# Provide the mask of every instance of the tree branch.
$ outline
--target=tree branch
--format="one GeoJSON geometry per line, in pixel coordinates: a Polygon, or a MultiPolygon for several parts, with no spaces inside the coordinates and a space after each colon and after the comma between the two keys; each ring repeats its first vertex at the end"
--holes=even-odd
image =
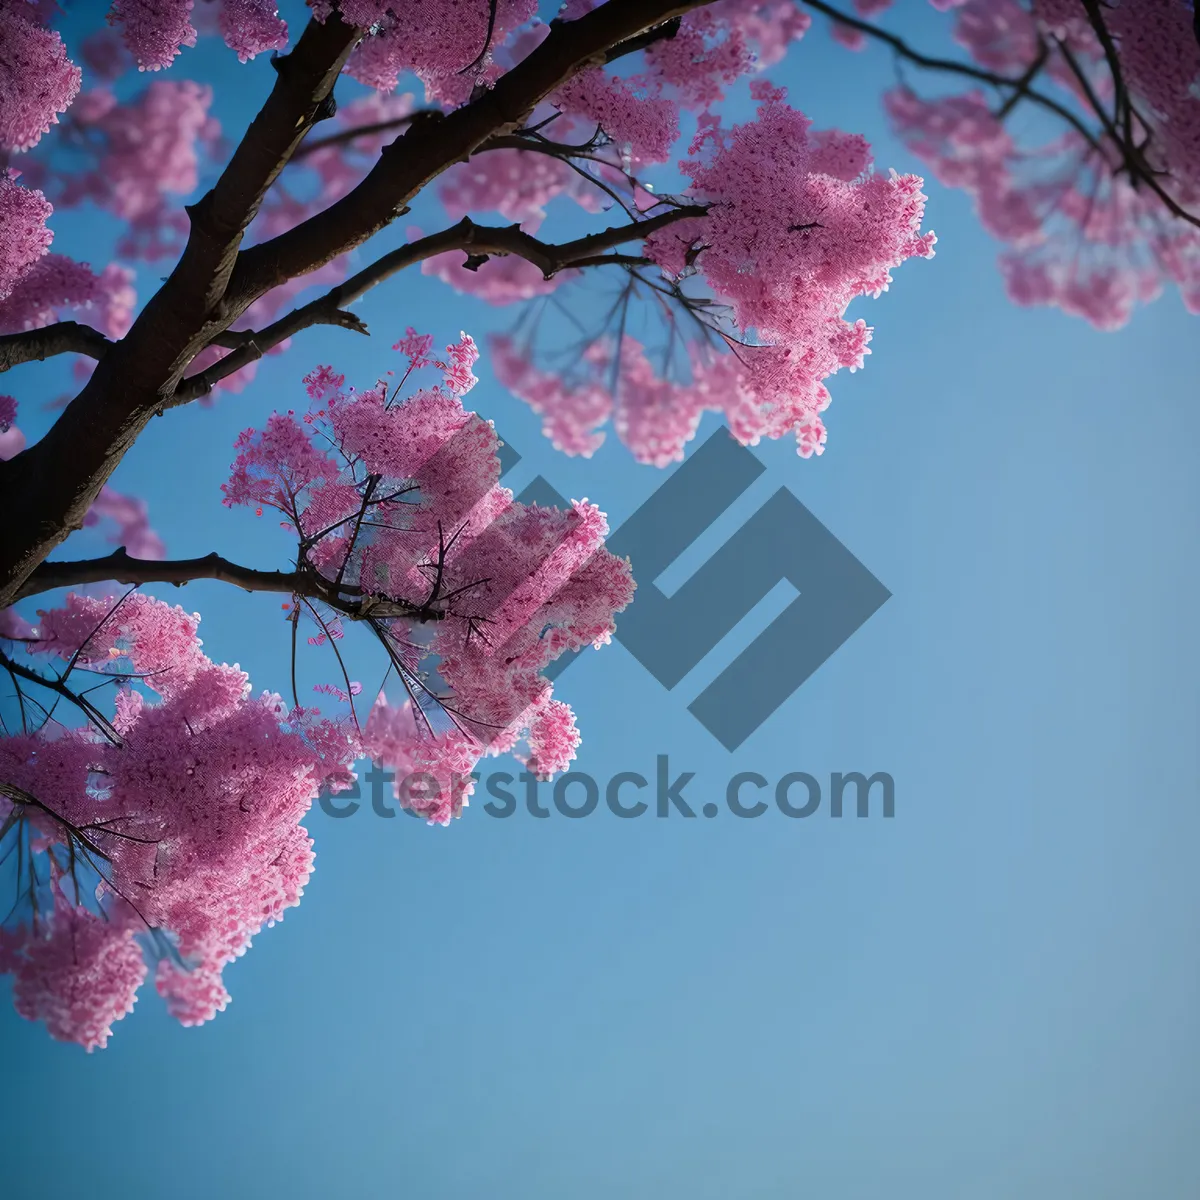
{"type": "Polygon", "coordinates": [[[311,20],[292,51],[275,62],[278,74],[274,87],[213,189],[189,211],[191,229],[186,249],[172,274],[139,315],[128,336],[105,353],[94,374],[43,439],[0,466],[0,511],[5,512],[6,536],[0,548],[0,608],[8,604],[30,572],[74,529],[79,528],[97,493],[150,419],[168,406],[190,362],[202,348],[224,334],[255,299],[289,279],[304,275],[361,244],[397,217],[424,186],[496,134],[514,131],[539,102],[583,69],[602,63],[610,50],[712,0],[609,0],[575,21],[552,21],[549,35],[524,60],[465,105],[441,118],[416,121],[384,151],[368,175],[346,196],[293,229],[249,249],[241,249],[242,238],[268,190],[313,125],[328,109],[326,100],[360,33],[332,15],[323,23],[311,20]]]}
{"type": "Polygon", "coordinates": [[[332,16],[322,24],[312,20],[290,53],[274,61],[277,73],[273,89],[211,191],[187,210],[192,224],[187,244],[175,269],[138,316],[129,334],[105,353],[93,375],[42,440],[0,466],[0,508],[9,524],[0,551],[0,607],[9,602],[15,589],[45,555],[82,522],[101,487],[200,349],[225,332],[243,310],[228,307],[223,297],[246,230],[268,190],[312,124],[324,113],[324,103],[361,32],[332,16]]]}
{"type": "Polygon", "coordinates": [[[678,33],[681,25],[681,16],[676,16],[620,43],[611,47],[604,56],[605,64],[647,48],[660,41],[674,39],[678,33]]]}
{"type": "MultiPolygon", "coordinates": [[[[965,63],[925,55],[915,50],[900,38],[866,21],[842,12],[823,0],[801,0],[805,4],[839,22],[875,38],[890,46],[903,58],[922,68],[963,75],[1013,92],[1002,112],[1020,98],[1027,98],[1064,120],[1083,137],[1092,150],[1104,158],[1105,152],[1096,135],[1066,106],[1029,86],[1031,76],[1028,71],[1015,80],[965,63]]],[[[1059,40],[1058,46],[1106,134],[1120,150],[1132,182],[1144,182],[1172,215],[1200,228],[1200,218],[1181,206],[1158,182],[1139,148],[1117,130],[1067,47],[1059,40]]],[[[1119,97],[1124,88],[1115,51],[1095,0],[1083,0],[1094,28],[1102,43],[1119,97]]]]}
{"type": "Polygon", "coordinates": [[[288,231],[242,252],[229,284],[229,301],[240,310],[279,283],[312,271],[358,245],[391,222],[425,186],[455,162],[464,161],[493,136],[514,131],[539,102],[586,67],[603,63],[609,50],[711,0],[610,0],[576,20],[551,22],[551,32],[535,50],[475,100],[441,117],[411,122],[406,132],[383,151],[378,162],[358,185],[334,204],[288,231]]]}
{"type": "Polygon", "coordinates": [[[1030,88],[1024,79],[1012,79],[973,65],[955,60],[926,55],[916,50],[901,38],[867,21],[843,12],[824,0],[801,0],[802,3],[839,23],[869,35],[889,46],[904,59],[923,69],[944,71],[951,74],[959,74],[1003,89],[1018,89],[1018,93],[1065,120],[1096,150],[1101,150],[1094,135],[1071,110],[1050,96],[1030,88]]]}
{"type": "Polygon", "coordinates": [[[0,374],[24,362],[39,361],[66,353],[76,353],[99,360],[113,344],[99,331],[74,321],[65,321],[17,333],[0,336],[0,374]]]}
{"type": "Polygon", "coordinates": [[[213,386],[255,360],[286,339],[315,324],[335,324],[366,334],[366,324],[343,307],[405,268],[447,251],[461,250],[484,260],[491,255],[516,255],[536,265],[547,279],[566,268],[605,265],[646,265],[648,260],[639,256],[609,255],[603,252],[687,218],[703,216],[707,209],[702,205],[676,207],[643,221],[610,228],[560,245],[548,244],[522,231],[519,225],[504,227],[480,226],[467,217],[452,227],[397,248],[309,304],[293,311],[258,333],[250,334],[242,345],[203,372],[183,380],[166,407],[180,406],[210,392],[213,386]]]}
{"type": "Polygon", "coordinates": [[[262,591],[289,594],[307,590],[299,572],[263,571],[239,566],[214,553],[198,558],[178,560],[148,560],[133,558],[122,547],[106,557],[73,561],[45,561],[35,570],[19,591],[18,599],[59,588],[102,582],[116,582],[124,584],[169,583],[179,586],[196,579],[212,579],[233,584],[247,591],[262,591]]]}
{"type": "Polygon", "coordinates": [[[303,143],[292,156],[292,161],[299,161],[324,149],[350,143],[364,136],[376,135],[400,130],[415,120],[434,114],[439,116],[443,115],[441,109],[427,109],[421,108],[405,115],[341,130],[326,137],[303,143]]]}
{"type": "Polygon", "coordinates": [[[215,553],[196,558],[172,560],[139,559],[129,556],[123,546],[104,558],[70,561],[43,561],[18,591],[18,600],[59,588],[71,588],[93,583],[112,582],[138,586],[151,583],[168,583],[178,587],[197,580],[217,580],[251,592],[264,592],[303,597],[323,603],[351,620],[403,616],[422,621],[441,619],[444,614],[430,604],[412,603],[367,593],[359,586],[330,580],[305,566],[292,571],[267,571],[241,566],[215,553]]]}

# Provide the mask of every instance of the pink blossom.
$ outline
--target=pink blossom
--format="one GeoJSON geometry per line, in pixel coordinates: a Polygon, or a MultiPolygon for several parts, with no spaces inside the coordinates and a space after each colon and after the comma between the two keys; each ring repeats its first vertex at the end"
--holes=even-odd
{"type": "Polygon", "coordinates": [[[18,331],[42,326],[76,312],[96,328],[113,338],[122,337],[130,328],[136,295],[132,286],[133,272],[113,263],[99,275],[95,275],[88,264],[80,263],[56,254],[47,254],[26,271],[6,299],[0,301],[0,332],[18,331]]]}
{"type": "MultiPolygon", "coordinates": [[[[1123,172],[1123,152],[1104,134],[1089,143],[1075,129],[1039,147],[1020,144],[977,92],[925,101],[906,89],[892,90],[884,100],[895,127],[944,183],[966,190],[986,228],[1006,245],[999,262],[1008,293],[1016,303],[1056,306],[1103,329],[1119,329],[1137,305],[1156,298],[1165,283],[1174,283],[1190,311],[1200,311],[1200,229],[1177,217],[1170,206],[1194,212],[1200,202],[1200,101],[1192,84],[1200,75],[1200,46],[1193,35],[1191,8],[1178,0],[1149,0],[1144,4],[1103,6],[1103,19],[1138,115],[1135,132],[1164,196],[1145,186],[1133,187],[1123,172]]],[[[1027,8],[1014,1],[966,0],[956,5],[955,37],[983,67],[1017,77],[1032,64],[1041,38],[1050,50],[1042,78],[1066,90],[1070,103],[1092,107],[1074,71],[1082,71],[1093,93],[1105,103],[1115,90],[1106,54],[1080,0],[1036,0],[1027,8]],[[1069,64],[1055,39],[1061,40],[1073,58],[1069,64]]]]}
{"type": "MultiPolygon", "coordinates": [[[[489,10],[487,5],[462,4],[452,0],[340,0],[339,11],[343,20],[371,30],[354,51],[347,69],[357,80],[386,93],[394,89],[400,75],[410,70],[424,83],[428,100],[453,106],[467,100],[475,83],[485,83],[500,73],[491,52],[504,43],[511,32],[536,16],[536,0],[500,0],[495,9],[491,48],[487,53],[489,10]],[[478,61],[475,72],[467,70],[478,61]]],[[[331,9],[327,0],[312,4],[315,17],[322,20],[331,9]]]]}
{"type": "Polygon", "coordinates": [[[267,50],[284,50],[288,42],[288,26],[279,16],[274,0],[222,0],[218,24],[225,43],[238,54],[239,61],[244,62],[267,50]]]}
{"type": "Polygon", "coordinates": [[[0,49],[0,149],[23,151],[32,148],[68,108],[79,91],[82,71],[68,59],[60,35],[42,26],[35,7],[21,0],[0,0],[0,20],[4,41],[0,49]]]}
{"type": "Polygon", "coordinates": [[[594,68],[578,74],[553,95],[552,100],[561,111],[599,126],[622,151],[628,153],[632,163],[653,163],[666,161],[679,134],[677,106],[668,99],[653,94],[599,68],[594,68]]]}
{"type": "Polygon", "coordinates": [[[120,28],[126,45],[140,70],[156,71],[170,65],[184,46],[193,47],[198,33],[189,20],[194,0],[114,0],[108,15],[109,22],[120,28]]]}
{"type": "Polygon", "coordinates": [[[52,1037],[82,1045],[89,1052],[106,1046],[114,1024],[133,1010],[137,992],[148,971],[140,948],[133,939],[133,929],[125,922],[105,918],[69,902],[59,894],[49,924],[41,930],[28,929],[8,969],[14,975],[13,998],[17,1013],[31,1021],[43,1021],[52,1037]]]}
{"type": "MultiPolygon", "coordinates": [[[[53,1035],[91,1047],[104,1045],[113,1022],[128,1012],[147,968],[132,935],[153,933],[173,948],[157,971],[157,986],[174,1015],[189,1025],[211,1018],[229,999],[220,976],[225,965],[247,949],[253,936],[298,901],[312,870],[311,842],[300,823],[319,784],[345,770],[324,760],[334,745],[328,725],[286,710],[276,697],[250,698],[247,677],[235,667],[217,666],[200,650],[196,617],[137,593],[119,602],[70,595],[62,608],[43,613],[32,651],[58,655],[95,671],[134,671],[157,704],[138,693],[118,692],[116,723],[122,740],[117,745],[90,728],[0,738],[0,768],[14,787],[30,793],[57,816],[38,819],[52,878],[59,878],[53,920],[28,920],[6,936],[4,967],[15,973],[14,1000],[21,1015],[45,1022],[53,1035]],[[89,838],[105,856],[95,907],[83,903],[75,878],[67,878],[67,824],[89,827],[89,838]],[[88,782],[99,771],[106,786],[98,795],[88,782]]],[[[342,754],[354,755],[353,743],[342,742],[342,754]]],[[[13,804],[5,798],[0,804],[5,816],[13,804]]]]}
{"type": "Polygon", "coordinates": [[[165,545],[150,525],[147,507],[143,500],[118,492],[106,484],[93,503],[84,520],[84,526],[92,526],[104,521],[112,521],[116,528],[107,538],[110,543],[124,547],[129,554],[135,558],[158,560],[166,557],[165,545]]]}
{"type": "Polygon", "coordinates": [[[53,209],[42,193],[25,187],[16,182],[16,172],[0,170],[0,303],[7,299],[20,279],[47,251],[53,236],[45,224],[53,209]]]}

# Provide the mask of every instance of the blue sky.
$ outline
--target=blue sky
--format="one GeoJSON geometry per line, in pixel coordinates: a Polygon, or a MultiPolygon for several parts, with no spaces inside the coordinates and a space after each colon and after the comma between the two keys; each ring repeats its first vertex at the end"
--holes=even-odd
{"type": "MultiPolygon", "coordinates": [[[[0,1070],[11,1100],[1,1136],[7,1196],[308,1197],[409,1194],[426,1198],[829,1198],[1180,1200],[1200,1194],[1197,926],[1197,573],[1200,337],[1172,294],[1111,335],[1054,313],[1011,307],[966,198],[929,182],[929,225],[940,235],[936,258],[902,266],[889,293],[851,309],[876,327],[866,370],[834,379],[827,454],[805,463],[785,445],[757,448],[767,471],[688,555],[695,568],[781,485],[791,489],[891,591],[892,599],[732,755],[690,716],[686,705],[787,602],[775,593],[670,693],[617,644],[574,665],[559,685],[585,735],[576,766],[602,780],[626,770],[653,776],[657,755],[696,775],[686,791],[694,807],[719,802],[733,773],[888,771],[897,785],[895,818],[714,818],[491,819],[476,806],[447,830],[403,818],[311,816],[318,867],[301,905],[226,972],[231,1006],[203,1029],[180,1029],[148,988],[103,1053],[87,1056],[0,1007],[0,1070]]],[[[267,523],[219,504],[237,432],[301,400],[300,376],[330,361],[362,386],[393,365],[389,344],[410,323],[445,341],[504,327],[511,317],[408,273],[359,304],[376,337],[315,329],[263,365],[251,389],[156,420],[118,470],[114,485],[144,497],[173,557],[218,551],[253,566],[283,566],[288,545],[267,523]]],[[[518,488],[539,472],[566,496],[590,496],[619,525],[663,479],[611,441],[590,461],[565,459],[540,437],[537,418],[492,382],[483,360],[472,400],[524,457],[511,479],[518,488]]],[[[888,133],[877,98],[892,69],[883,53],[846,54],[818,30],[772,76],[817,123],[866,133],[882,168],[920,169],[888,133]]],[[[287,631],[276,601],[204,583],[158,593],[200,612],[207,652],[247,668],[257,689],[287,690],[287,631]]],[[[235,136],[271,84],[265,61],[244,68],[209,39],[175,69],[219,82],[215,112],[235,136]]],[[[67,389],[67,365],[58,362],[11,373],[27,433],[39,433],[36,406],[67,389]]],[[[99,263],[112,226],[85,211],[55,218],[56,248],[99,263]]],[[[909,0],[891,21],[917,38],[937,34],[939,18],[909,0]]],[[[384,670],[363,647],[359,679],[384,670]]],[[[328,664],[309,660],[308,683],[330,676],[328,664]]],[[[101,552],[89,533],[77,553],[101,552]]]]}

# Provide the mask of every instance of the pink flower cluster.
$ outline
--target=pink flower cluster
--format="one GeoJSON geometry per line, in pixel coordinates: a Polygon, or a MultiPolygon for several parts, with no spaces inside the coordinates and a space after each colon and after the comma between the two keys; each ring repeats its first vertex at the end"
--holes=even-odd
{"type": "MultiPolygon", "coordinates": [[[[633,596],[629,564],[604,550],[605,516],[584,499],[564,511],[517,504],[499,482],[498,440],[491,425],[463,408],[462,397],[476,385],[477,346],[466,334],[435,358],[431,338],[411,331],[396,345],[408,362],[402,382],[355,392],[328,366],[308,375],[309,412],[280,414],[242,436],[224,502],[278,510],[297,537],[300,567],[321,574],[332,592],[361,600],[407,698],[393,707],[382,696],[361,728],[351,714],[333,721],[268,694],[252,699],[244,672],[208,659],[196,634],[198,617],[136,592],[117,600],[73,595],[30,625],[10,610],[0,617],[0,636],[22,639],[24,651],[113,679],[114,711],[77,728],[52,722],[0,737],[0,775],[10,787],[0,802],[0,826],[42,864],[13,923],[0,930],[0,970],[13,974],[16,1010],[62,1039],[102,1048],[150,971],[171,1012],[185,1025],[208,1021],[229,1002],[223,970],[300,897],[313,868],[312,844],[301,822],[319,786],[342,789],[354,780],[349,768],[361,753],[373,754],[404,778],[422,773],[426,787],[405,787],[399,801],[439,825],[460,814],[471,792],[470,772],[483,755],[513,751],[539,776],[565,770],[580,740],[570,708],[555,698],[543,671],[559,654],[610,640],[614,616],[633,596]],[[399,398],[410,373],[431,368],[439,381],[399,398]]],[[[134,555],[162,554],[139,503],[105,488],[88,521],[113,520],[134,555]]],[[[344,636],[338,613],[297,597],[317,626],[310,643],[329,646],[344,636]]],[[[362,687],[352,681],[320,688],[350,706],[362,687]]],[[[0,425],[15,430],[16,402],[0,397],[0,425]]]]}
{"type": "Polygon", "coordinates": [[[90,200],[128,225],[116,248],[125,257],[152,259],[178,254],[189,230],[186,215],[178,205],[178,198],[194,191],[198,185],[201,152],[214,146],[221,130],[208,111],[212,100],[212,89],[187,80],[155,80],[131,101],[120,105],[111,91],[102,87],[82,94],[71,115],[85,136],[91,160],[85,168],[65,175],[54,196],[57,205],[71,207],[90,200]]]}
{"type": "Polygon", "coordinates": [[[49,726],[0,738],[0,773],[15,791],[0,801],[0,824],[27,839],[27,852],[44,859],[22,921],[0,933],[0,969],[14,974],[14,1003],[23,1017],[45,1021],[52,1035],[93,1049],[105,1045],[113,1023],[128,1013],[148,969],[135,937],[151,937],[160,952],[155,967],[155,987],[182,1024],[206,1022],[228,1003],[222,970],[248,948],[254,935],[298,901],[313,867],[311,840],[300,823],[319,785],[345,782],[344,766],[326,763],[322,748],[332,731],[306,714],[290,713],[277,696],[250,697],[245,673],[207,659],[196,635],[198,617],[144,595],[131,594],[118,602],[70,595],[63,607],[42,613],[29,649],[117,679],[115,715],[105,728],[49,726]]]}
{"type": "Polygon", "coordinates": [[[45,224],[53,208],[41,192],[19,185],[15,171],[0,171],[0,304],[9,297],[19,281],[47,251],[53,236],[45,224]]]}
{"type": "MultiPolygon", "coordinates": [[[[1200,228],[1172,208],[1200,217],[1200,45],[1193,33],[1193,6],[1185,0],[1147,0],[1143,3],[1099,6],[1133,105],[1130,131],[1145,155],[1162,195],[1141,181],[1132,185],[1120,145],[1103,127],[1091,141],[1074,129],[1039,147],[1020,144],[979,91],[927,100],[904,88],[888,92],[884,101],[895,128],[942,182],[971,194],[984,227],[1007,246],[999,261],[1009,295],[1018,304],[1055,306],[1102,329],[1115,329],[1127,322],[1137,304],[1157,297],[1166,282],[1177,286],[1188,310],[1200,313],[1200,228]]],[[[1027,7],[1014,0],[965,0],[956,6],[955,37],[982,67],[1018,79],[1045,44],[1049,54],[1040,79],[1063,89],[1067,103],[1100,127],[1087,92],[1110,109],[1116,90],[1103,45],[1092,27],[1083,0],[1035,0],[1027,7]]]]}
{"type": "MultiPolygon", "coordinates": [[[[501,71],[493,55],[514,30],[530,21],[537,12],[536,0],[499,0],[494,6],[494,20],[488,4],[464,3],[460,0],[339,0],[337,7],[341,20],[370,30],[353,52],[346,71],[361,82],[384,92],[394,90],[401,74],[411,71],[424,83],[428,101],[454,106],[468,99],[474,86],[493,81],[501,71]]],[[[315,17],[324,21],[333,10],[332,0],[309,0],[315,17]]]]}
{"type": "MultiPolygon", "coordinates": [[[[124,41],[140,70],[155,71],[170,66],[183,47],[192,47],[196,44],[197,30],[191,23],[193,0],[114,0],[108,15],[109,22],[120,29],[124,41]]],[[[279,18],[275,0],[220,0],[219,29],[226,43],[243,62],[266,50],[280,50],[286,47],[288,38],[287,25],[279,18]]]]}
{"type": "Polygon", "coordinates": [[[144,500],[118,492],[110,486],[104,485],[83,521],[86,528],[108,522],[113,530],[107,539],[111,544],[124,547],[127,553],[136,558],[158,560],[166,557],[165,545],[150,524],[147,506],[144,500]]]}
{"type": "Polygon", "coordinates": [[[54,209],[42,192],[18,184],[16,171],[0,171],[0,333],[16,332],[44,325],[72,310],[87,311],[92,324],[113,338],[123,336],[131,322],[135,298],[132,272],[113,263],[97,276],[88,265],[47,251],[53,235],[45,223],[54,209]]]}
{"type": "Polygon", "coordinates": [[[79,91],[82,72],[68,59],[60,35],[44,27],[38,5],[25,0],[0,0],[0,117],[0,150],[24,151],[34,146],[68,108],[79,91]]]}
{"type": "Polygon", "coordinates": [[[15,332],[40,327],[75,314],[111,338],[123,337],[131,325],[136,297],[131,269],[112,263],[97,276],[88,265],[57,254],[46,254],[25,271],[7,297],[0,301],[0,333],[15,332]]]}
{"type": "Polygon", "coordinates": [[[384,381],[363,392],[346,389],[344,378],[325,366],[306,377],[312,408],[305,416],[274,414],[262,430],[243,433],[224,502],[278,510],[298,538],[302,559],[327,579],[377,599],[381,615],[372,622],[408,699],[401,705],[378,704],[364,730],[364,748],[403,776],[423,771],[437,783],[420,796],[400,795],[400,802],[440,824],[458,815],[472,785],[466,776],[483,755],[518,750],[545,771],[561,770],[567,761],[566,706],[557,706],[542,672],[559,654],[610,639],[614,614],[631,600],[633,587],[628,564],[604,550],[605,519],[595,506],[579,500],[567,512],[517,504],[499,482],[498,440],[492,426],[464,408],[460,397],[473,387],[477,349],[467,335],[433,360],[431,340],[412,332],[396,346],[409,358],[405,377],[432,366],[442,379],[404,399],[384,381]]]}
{"type": "Polygon", "coordinates": [[[863,320],[848,321],[843,314],[856,296],[877,295],[889,286],[892,269],[908,258],[932,256],[935,235],[920,232],[925,200],[919,177],[873,174],[869,147],[861,137],[833,131],[813,132],[808,118],[785,104],[783,92],[761,83],[751,86],[761,103],[755,120],[724,131],[715,115],[703,114],[689,160],[680,165],[693,182],[685,198],[708,205],[707,215],[678,221],[645,238],[644,252],[671,279],[683,282],[697,276],[730,311],[737,334],[736,354],[716,355],[700,343],[691,347],[687,378],[672,379],[654,370],[642,344],[627,334],[608,349],[598,344],[563,375],[544,370],[507,338],[493,343],[498,378],[542,415],[546,434],[566,453],[592,454],[604,438],[599,428],[611,418],[619,436],[640,461],[662,465],[680,459],[705,410],[724,411],[733,434],[746,444],[792,435],[802,456],[822,453],[826,434],[820,415],[831,401],[824,381],[841,368],[862,367],[870,331],[863,320]]]}

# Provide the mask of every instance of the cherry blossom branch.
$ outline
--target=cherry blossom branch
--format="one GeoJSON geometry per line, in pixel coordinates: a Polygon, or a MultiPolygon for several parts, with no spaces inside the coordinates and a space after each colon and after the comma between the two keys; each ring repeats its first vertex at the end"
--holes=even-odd
{"type": "Polygon", "coordinates": [[[222,301],[244,234],[265,195],[311,126],[328,113],[327,99],[360,33],[332,16],[323,23],[311,21],[290,53],[273,61],[277,74],[273,89],[212,189],[197,204],[187,207],[191,228],[186,248],[170,276],[137,317],[129,334],[106,353],[87,384],[38,443],[0,465],[0,507],[7,515],[9,533],[0,549],[0,605],[8,603],[15,589],[50,550],[80,525],[101,487],[200,349],[228,329],[243,309],[232,309],[222,301]]]}
{"type": "Polygon", "coordinates": [[[0,466],[0,510],[5,512],[8,533],[0,550],[0,607],[7,605],[34,569],[72,530],[80,527],[96,495],[150,419],[169,407],[189,363],[259,297],[289,279],[304,275],[363,243],[395,219],[428,183],[494,136],[517,129],[536,105],[582,70],[603,62],[609,52],[712,0],[609,0],[574,21],[553,20],[548,36],[526,58],[471,101],[443,117],[410,122],[407,131],[384,150],[367,176],[343,198],[289,231],[245,250],[240,243],[269,188],[294,154],[314,123],[330,114],[329,94],[362,31],[345,25],[337,16],[310,22],[291,52],[275,60],[276,84],[212,190],[187,210],[192,224],[186,249],[171,275],[138,316],[129,334],[106,353],[89,381],[41,440],[0,466]]]}
{"type": "MultiPolygon", "coordinates": [[[[13,367],[31,361],[41,361],[62,354],[73,353],[99,360],[116,344],[99,331],[89,326],[73,321],[63,321],[17,333],[0,336],[0,373],[4,373],[13,367]]],[[[249,336],[237,331],[228,331],[215,335],[211,343],[232,349],[243,344],[249,336]]]]}
{"type": "Polygon", "coordinates": [[[1125,136],[1120,132],[1105,111],[1098,97],[1069,47],[1059,39],[1055,40],[1070,70],[1082,89],[1111,141],[1120,151],[1123,162],[1115,173],[1127,172],[1133,188],[1144,183],[1174,216],[1200,228],[1200,215],[1193,214],[1183,207],[1158,183],[1157,172],[1145,161],[1144,146],[1135,145],[1129,120],[1134,113],[1125,90],[1119,67],[1113,57],[1115,74],[1114,79],[1118,111],[1121,107],[1121,97],[1125,95],[1125,136]]]}
{"type": "Polygon", "coordinates": [[[648,260],[639,256],[605,254],[611,248],[645,236],[679,220],[705,215],[704,205],[679,206],[641,221],[614,227],[558,245],[546,243],[522,231],[519,225],[504,227],[480,226],[467,217],[454,226],[395,249],[306,306],[294,310],[260,332],[246,334],[242,345],[206,370],[182,381],[165,408],[188,403],[210,392],[217,383],[256,360],[283,341],[316,324],[334,324],[367,334],[366,324],[343,307],[402,270],[441,253],[457,250],[468,252],[468,264],[477,269],[490,255],[514,255],[533,263],[548,278],[565,269],[607,265],[646,265],[648,260]]]}
{"type": "Polygon", "coordinates": [[[540,101],[587,66],[603,62],[608,51],[706,3],[711,0],[609,0],[576,20],[551,22],[549,35],[522,61],[471,102],[447,114],[411,122],[406,132],[382,151],[379,161],[359,184],[334,204],[288,231],[244,251],[230,280],[226,301],[240,311],[260,295],[288,279],[308,273],[361,244],[400,215],[419,192],[449,166],[466,159],[492,137],[514,131],[540,101]]]}
{"type": "Polygon", "coordinates": [[[174,408],[208,394],[216,384],[251,363],[260,359],[274,347],[307,328],[317,325],[330,325],[348,329],[366,335],[368,330],[364,322],[355,314],[339,308],[336,302],[326,296],[288,314],[260,331],[239,331],[235,342],[214,340],[217,345],[232,345],[232,351],[206,370],[182,380],[172,396],[162,404],[163,409],[174,408]]]}
{"type": "Polygon", "coordinates": [[[360,585],[331,581],[305,565],[291,571],[268,571],[242,566],[215,553],[191,559],[153,560],[131,557],[122,547],[107,556],[89,560],[61,561],[47,560],[40,564],[18,591],[17,600],[60,588],[72,588],[94,583],[114,582],[136,586],[153,583],[167,583],[179,587],[198,580],[212,580],[227,583],[247,591],[289,595],[319,601],[350,619],[363,620],[402,616],[419,621],[440,620],[447,614],[437,606],[446,597],[434,596],[418,603],[366,592],[360,585]]]}
{"type": "MultiPolygon", "coordinates": [[[[805,4],[839,22],[884,42],[903,58],[922,68],[964,75],[1003,89],[1012,89],[1012,94],[1001,112],[1011,107],[1017,98],[1027,98],[1066,121],[1083,137],[1094,152],[1104,157],[1104,150],[1097,136],[1066,106],[1029,86],[1032,77],[1028,71],[1015,80],[966,63],[925,55],[909,46],[904,40],[869,22],[843,12],[822,0],[802,0],[805,4]]],[[[1127,121],[1125,136],[1116,128],[1069,49],[1060,39],[1055,39],[1058,48],[1083,91],[1089,106],[1103,126],[1104,133],[1119,147],[1124,161],[1121,170],[1128,171],[1132,184],[1144,183],[1174,216],[1200,228],[1200,217],[1183,208],[1157,181],[1156,174],[1146,162],[1142,147],[1135,146],[1127,121]]],[[[1118,111],[1125,96],[1126,116],[1131,113],[1114,47],[1095,0],[1083,0],[1091,24],[1101,42],[1114,79],[1118,111]]]]}
{"type": "Polygon", "coordinates": [[[803,4],[827,16],[833,20],[875,38],[892,48],[899,56],[921,68],[962,75],[1002,89],[1018,89],[1020,94],[1066,121],[1098,152],[1100,147],[1093,133],[1074,112],[1052,97],[1029,87],[1027,80],[1010,78],[964,62],[927,55],[913,48],[903,39],[870,22],[844,12],[823,0],[802,0],[803,4]]]}
{"type": "Polygon", "coordinates": [[[64,321],[25,331],[0,336],[0,374],[25,362],[38,361],[66,353],[77,353],[93,359],[100,359],[114,343],[98,330],[74,321],[64,321]]]}
{"type": "Polygon", "coordinates": [[[1049,58],[1049,48],[1043,38],[1039,37],[1037,54],[1019,79],[1015,81],[1010,95],[1002,104],[995,114],[998,120],[1003,120],[1029,92],[1029,86],[1042,70],[1049,58]]]}

